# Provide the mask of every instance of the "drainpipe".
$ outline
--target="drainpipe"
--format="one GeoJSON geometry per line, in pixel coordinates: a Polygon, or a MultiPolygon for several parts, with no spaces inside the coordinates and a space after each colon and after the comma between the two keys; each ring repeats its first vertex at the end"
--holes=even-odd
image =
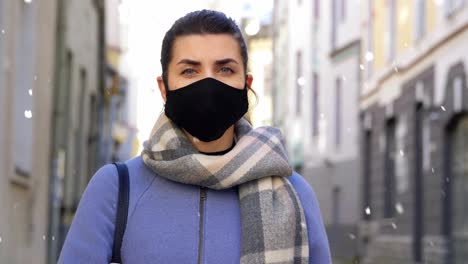
{"type": "Polygon", "coordinates": [[[66,24],[66,2],[60,0],[56,2],[57,6],[56,12],[56,38],[54,80],[54,88],[53,92],[54,96],[53,101],[53,107],[51,127],[52,135],[51,134],[50,169],[51,174],[49,180],[49,198],[48,221],[47,246],[46,263],[52,264],[57,262],[59,251],[59,239],[51,240],[52,236],[59,238],[60,214],[61,199],[60,196],[62,185],[61,179],[59,176],[59,155],[58,150],[60,138],[59,118],[60,104],[60,90],[62,86],[62,72],[65,47],[64,48],[66,24]]]}
{"type": "Polygon", "coordinates": [[[98,148],[97,152],[98,156],[96,167],[100,167],[108,162],[106,158],[106,148],[105,139],[103,136],[105,132],[105,113],[108,108],[108,104],[106,102],[105,80],[106,66],[106,42],[105,33],[106,35],[105,26],[105,0],[94,0],[94,6],[96,11],[98,24],[98,37],[97,35],[98,43],[98,88],[98,119],[99,131],[97,134],[98,148]]]}

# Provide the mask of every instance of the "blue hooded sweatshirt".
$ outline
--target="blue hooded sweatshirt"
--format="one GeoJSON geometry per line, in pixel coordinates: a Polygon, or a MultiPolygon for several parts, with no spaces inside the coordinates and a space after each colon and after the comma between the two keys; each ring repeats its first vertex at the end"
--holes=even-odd
{"type": "MultiPolygon", "coordinates": [[[[228,263],[239,263],[241,254],[241,234],[240,211],[237,188],[221,190],[206,189],[205,209],[200,215],[200,186],[183,184],[168,180],[156,174],[144,164],[140,156],[126,162],[130,177],[130,193],[127,225],[121,249],[122,263],[132,264],[171,263],[197,264],[201,251],[201,262],[209,264],[228,263]],[[203,228],[201,238],[199,230],[201,220],[203,228]]],[[[115,165],[106,165],[97,171],[88,184],[80,202],[62,249],[58,263],[70,264],[75,263],[98,264],[110,263],[112,252],[118,194],[118,175],[115,165]]],[[[316,197],[311,187],[300,175],[294,173],[288,178],[298,195],[304,209],[308,233],[311,264],[331,264],[328,242],[316,197]]]]}

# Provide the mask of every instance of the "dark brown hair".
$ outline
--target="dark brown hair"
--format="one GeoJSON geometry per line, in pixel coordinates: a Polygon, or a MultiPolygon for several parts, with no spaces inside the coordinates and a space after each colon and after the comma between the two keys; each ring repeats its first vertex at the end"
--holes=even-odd
{"type": "Polygon", "coordinates": [[[172,57],[173,48],[174,42],[177,37],[197,34],[230,34],[238,41],[243,62],[245,73],[247,73],[248,56],[246,43],[239,28],[233,19],[229,18],[222,12],[210,10],[201,10],[197,11],[191,12],[178,19],[166,33],[162,43],[161,55],[162,77],[167,91],[168,89],[168,67],[172,57]]]}

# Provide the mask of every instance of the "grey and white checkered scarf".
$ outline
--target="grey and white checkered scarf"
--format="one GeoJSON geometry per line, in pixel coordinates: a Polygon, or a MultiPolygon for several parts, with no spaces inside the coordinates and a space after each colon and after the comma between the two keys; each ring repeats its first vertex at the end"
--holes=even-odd
{"type": "Polygon", "coordinates": [[[180,183],[197,185],[219,190],[238,186],[241,214],[242,241],[241,250],[241,263],[308,263],[309,253],[307,230],[303,208],[295,190],[287,179],[292,173],[282,141],[282,135],[278,129],[271,127],[262,127],[253,129],[245,119],[239,120],[235,126],[237,142],[234,148],[226,154],[219,156],[212,156],[199,153],[185,135],[165,114],[161,114],[151,133],[150,139],[145,142],[142,157],[145,164],[159,175],[166,178],[180,183]]]}

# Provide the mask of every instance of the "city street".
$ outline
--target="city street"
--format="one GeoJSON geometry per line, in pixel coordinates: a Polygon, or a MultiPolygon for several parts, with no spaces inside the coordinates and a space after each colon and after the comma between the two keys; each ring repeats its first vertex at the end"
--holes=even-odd
{"type": "MultiPolygon", "coordinates": [[[[280,129],[289,165],[313,188],[321,214],[312,217],[323,221],[333,262],[340,264],[457,264],[468,263],[468,38],[468,0],[242,0],[238,1],[216,0],[185,1],[141,0],[0,0],[0,168],[0,263],[17,264],[27,263],[50,264],[57,262],[83,195],[97,171],[105,165],[142,156],[145,142],[154,131],[158,116],[165,111],[166,99],[160,86],[164,81],[161,51],[164,36],[177,19],[192,11],[206,9],[221,11],[234,20],[242,33],[248,52],[247,72],[253,76],[248,98],[248,112],[243,116],[254,127],[271,126],[280,129]]],[[[175,151],[164,154],[175,159],[175,151]]]]}

